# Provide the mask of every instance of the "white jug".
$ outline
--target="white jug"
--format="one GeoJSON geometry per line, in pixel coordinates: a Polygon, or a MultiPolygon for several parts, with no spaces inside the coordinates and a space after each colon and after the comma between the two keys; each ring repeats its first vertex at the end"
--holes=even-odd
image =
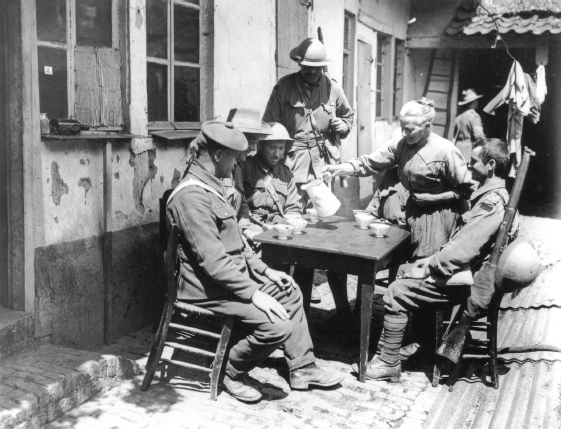
{"type": "Polygon", "coordinates": [[[316,179],[308,183],[302,185],[301,189],[307,192],[317,212],[319,217],[324,218],[334,215],[338,210],[340,208],[341,204],[337,197],[333,194],[321,179],[316,179]]]}

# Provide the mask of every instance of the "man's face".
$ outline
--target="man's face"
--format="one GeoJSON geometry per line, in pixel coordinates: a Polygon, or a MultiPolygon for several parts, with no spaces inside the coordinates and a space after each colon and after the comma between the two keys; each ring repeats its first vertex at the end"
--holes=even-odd
{"type": "Polygon", "coordinates": [[[470,168],[473,179],[483,184],[487,178],[489,173],[490,167],[489,169],[489,164],[485,165],[481,159],[480,154],[482,147],[477,147],[471,151],[471,155],[470,168]]]}
{"type": "Polygon", "coordinates": [[[81,35],[86,35],[94,29],[96,25],[97,13],[97,7],[84,5],[82,5],[78,8],[77,25],[81,31],[81,35]]]}
{"type": "Polygon", "coordinates": [[[417,118],[413,117],[405,117],[400,119],[400,124],[402,132],[402,135],[405,139],[407,144],[413,145],[419,142],[426,134],[426,125],[420,125],[417,118]]]}
{"type": "Polygon", "coordinates": [[[248,148],[245,150],[247,151],[239,152],[238,159],[240,161],[245,161],[248,155],[256,151],[257,145],[257,144],[261,138],[261,135],[257,134],[245,133],[244,134],[248,142],[248,148]]]}
{"type": "Polygon", "coordinates": [[[234,168],[235,163],[238,156],[239,152],[231,149],[220,149],[215,152],[214,156],[215,166],[215,176],[221,179],[230,177],[234,168]]]}
{"type": "Polygon", "coordinates": [[[323,67],[319,67],[300,65],[301,70],[301,74],[304,80],[309,84],[315,84],[321,77],[323,73],[323,67]]]}
{"type": "Polygon", "coordinates": [[[262,152],[263,156],[268,164],[271,166],[277,165],[284,155],[286,143],[285,141],[276,141],[272,140],[270,141],[265,141],[261,143],[262,147],[262,152]]]}

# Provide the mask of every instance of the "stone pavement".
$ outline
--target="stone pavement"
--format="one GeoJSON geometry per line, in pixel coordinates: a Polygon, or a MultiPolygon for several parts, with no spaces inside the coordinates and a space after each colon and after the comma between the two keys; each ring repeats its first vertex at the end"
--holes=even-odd
{"type": "MultiPolygon", "coordinates": [[[[50,428],[190,428],[234,429],[285,428],[420,428],[441,389],[431,387],[432,362],[419,360],[406,364],[401,383],[373,382],[359,383],[349,367],[358,357],[358,339],[341,336],[328,338],[313,332],[319,366],[342,374],[344,378],[341,387],[330,389],[316,389],[308,391],[291,391],[287,382],[288,371],[283,359],[276,354],[250,373],[252,378],[261,383],[264,399],[256,404],[243,404],[222,391],[216,402],[210,402],[208,377],[196,374],[168,373],[162,382],[157,377],[147,393],[140,390],[142,374],[87,402],[45,427],[50,428]]],[[[148,328],[120,339],[113,345],[102,349],[101,353],[111,353],[134,359],[141,365],[145,364],[153,336],[148,328]]],[[[334,314],[334,305],[327,284],[323,282],[319,288],[323,302],[312,307],[311,326],[334,314]]],[[[380,290],[375,298],[374,341],[379,335],[382,308],[380,290]]],[[[356,278],[350,276],[348,287],[352,303],[356,294],[356,278]]],[[[316,282],[325,281],[321,276],[316,276],[316,282]]]]}

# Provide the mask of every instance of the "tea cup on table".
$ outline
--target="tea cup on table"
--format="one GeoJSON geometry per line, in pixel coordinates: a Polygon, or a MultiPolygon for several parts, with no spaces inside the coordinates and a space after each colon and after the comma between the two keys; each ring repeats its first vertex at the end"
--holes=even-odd
{"type": "Polygon", "coordinates": [[[381,238],[386,236],[388,231],[390,227],[388,224],[380,222],[374,222],[369,225],[370,228],[373,232],[375,237],[381,238]]]}
{"type": "Polygon", "coordinates": [[[360,229],[366,230],[368,229],[368,225],[375,219],[375,217],[369,213],[356,213],[354,216],[357,223],[360,229]]]}
{"type": "Polygon", "coordinates": [[[319,219],[317,211],[315,208],[311,208],[306,210],[306,211],[309,215],[310,219],[310,222],[318,222],[319,219]]]}
{"type": "Polygon", "coordinates": [[[273,226],[273,228],[277,233],[277,238],[281,240],[286,240],[291,231],[294,229],[294,226],[290,225],[281,224],[277,224],[273,226]]]}
{"type": "Polygon", "coordinates": [[[302,218],[290,217],[285,219],[285,222],[289,225],[293,226],[294,228],[292,232],[293,235],[298,235],[302,234],[302,230],[306,227],[308,221],[302,218]]]}

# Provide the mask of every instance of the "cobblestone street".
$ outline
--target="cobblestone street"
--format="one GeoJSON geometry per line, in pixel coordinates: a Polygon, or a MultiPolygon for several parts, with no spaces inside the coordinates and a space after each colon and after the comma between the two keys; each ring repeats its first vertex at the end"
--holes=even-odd
{"type": "MultiPolygon", "coordinates": [[[[405,366],[401,383],[373,382],[359,383],[350,366],[358,357],[358,338],[326,337],[313,332],[319,366],[344,375],[342,386],[332,389],[316,389],[309,391],[291,391],[287,382],[288,370],[281,354],[276,353],[261,366],[250,373],[251,377],[260,383],[265,397],[258,404],[246,404],[239,402],[223,391],[219,393],[217,402],[210,402],[208,380],[197,374],[168,374],[163,381],[156,379],[147,393],[140,390],[142,374],[87,402],[50,424],[47,428],[155,428],[160,427],[197,429],[202,428],[224,429],[245,428],[420,428],[441,389],[430,386],[431,362],[412,362],[405,366]]],[[[153,337],[147,329],[122,338],[115,344],[99,351],[134,358],[143,366],[153,337]]],[[[319,289],[323,302],[312,307],[311,326],[334,314],[334,305],[327,284],[322,283],[319,289]]],[[[380,290],[375,297],[373,340],[379,335],[382,308],[380,290]]],[[[349,295],[354,303],[356,293],[356,278],[350,277],[348,283],[349,295]]],[[[324,280],[319,274],[316,278],[316,285],[324,280]]]]}

